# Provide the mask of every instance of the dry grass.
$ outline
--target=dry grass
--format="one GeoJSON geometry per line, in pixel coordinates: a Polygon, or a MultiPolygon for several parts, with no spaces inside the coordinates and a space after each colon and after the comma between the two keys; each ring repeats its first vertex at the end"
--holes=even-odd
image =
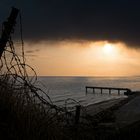
{"type": "MultiPolygon", "coordinates": [[[[53,139],[51,140],[59,139],[57,140],[62,139],[61,133],[62,129],[59,123],[59,121],[57,121],[57,114],[49,108],[44,109],[46,108],[42,105],[44,104],[37,103],[33,100],[27,100],[26,95],[23,94],[25,93],[20,93],[20,90],[17,91],[12,89],[9,85],[5,83],[6,86],[0,86],[0,125],[0,129],[5,129],[6,138],[8,136],[11,138],[20,140],[37,139],[37,140],[44,139],[53,139]]],[[[3,83],[7,81],[0,81],[1,84],[1,82],[3,83]]]]}

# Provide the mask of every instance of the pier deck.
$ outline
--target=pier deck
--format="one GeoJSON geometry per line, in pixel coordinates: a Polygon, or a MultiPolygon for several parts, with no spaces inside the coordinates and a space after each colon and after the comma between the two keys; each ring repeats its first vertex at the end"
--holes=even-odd
{"type": "Polygon", "coordinates": [[[101,95],[103,92],[103,90],[108,90],[109,92],[110,95],[112,90],[117,90],[118,91],[118,95],[120,95],[120,91],[124,91],[124,94],[127,95],[128,95],[132,92],[131,89],[125,88],[119,88],[107,87],[103,87],[89,86],[84,87],[86,88],[86,94],[88,91],[88,89],[93,89],[93,93],[95,93],[95,89],[100,89],[101,91],[101,95]]]}

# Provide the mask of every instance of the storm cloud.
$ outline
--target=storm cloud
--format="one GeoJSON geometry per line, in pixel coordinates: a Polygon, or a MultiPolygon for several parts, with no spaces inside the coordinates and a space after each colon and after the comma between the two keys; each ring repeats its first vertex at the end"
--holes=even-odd
{"type": "Polygon", "coordinates": [[[1,0],[0,5],[0,22],[2,22],[8,15],[10,11],[10,7],[14,6],[21,9],[22,17],[24,39],[32,41],[49,40],[73,39],[92,40],[98,41],[99,40],[117,41],[121,41],[133,47],[140,47],[140,1],[136,0],[22,0],[18,1],[8,0],[1,0]]]}

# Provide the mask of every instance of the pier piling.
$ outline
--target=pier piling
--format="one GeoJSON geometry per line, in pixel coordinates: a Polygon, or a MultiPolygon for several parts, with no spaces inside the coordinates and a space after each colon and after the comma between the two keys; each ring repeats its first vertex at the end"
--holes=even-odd
{"type": "Polygon", "coordinates": [[[103,92],[103,90],[108,90],[109,91],[109,95],[110,95],[112,90],[117,90],[118,91],[118,95],[120,95],[121,91],[124,91],[124,94],[127,95],[131,94],[132,90],[131,92],[131,89],[125,88],[120,88],[106,87],[101,87],[89,86],[84,87],[86,88],[86,94],[88,91],[88,89],[93,89],[93,93],[95,93],[95,89],[100,89],[101,91],[101,95],[103,92]]]}

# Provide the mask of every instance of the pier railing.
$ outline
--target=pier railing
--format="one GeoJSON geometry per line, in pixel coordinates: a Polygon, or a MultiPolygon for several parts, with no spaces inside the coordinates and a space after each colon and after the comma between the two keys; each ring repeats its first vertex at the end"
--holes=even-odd
{"type": "Polygon", "coordinates": [[[110,95],[112,90],[117,90],[118,91],[118,95],[120,95],[120,91],[124,91],[124,94],[127,95],[131,94],[132,90],[131,92],[131,89],[125,88],[119,88],[107,87],[103,87],[89,86],[84,87],[86,88],[86,93],[88,93],[88,89],[92,89],[94,94],[96,89],[100,89],[101,91],[101,95],[103,92],[103,90],[108,90],[109,92],[110,95]]]}

